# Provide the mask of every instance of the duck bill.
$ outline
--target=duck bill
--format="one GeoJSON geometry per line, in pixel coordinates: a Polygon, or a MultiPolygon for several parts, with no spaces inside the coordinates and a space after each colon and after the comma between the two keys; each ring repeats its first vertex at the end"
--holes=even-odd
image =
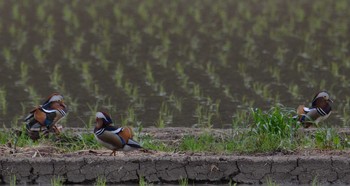
{"type": "Polygon", "coordinates": [[[333,103],[333,100],[329,98],[328,101],[332,103],[333,103]]]}

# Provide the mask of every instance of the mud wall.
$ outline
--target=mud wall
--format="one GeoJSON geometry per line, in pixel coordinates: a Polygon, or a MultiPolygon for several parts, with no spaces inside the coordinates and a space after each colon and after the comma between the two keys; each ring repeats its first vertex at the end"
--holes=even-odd
{"type": "Polygon", "coordinates": [[[32,159],[28,158],[0,158],[0,176],[2,183],[9,183],[11,178],[15,175],[18,183],[42,184],[51,182],[54,177],[59,177],[63,179],[65,183],[93,184],[99,176],[105,177],[108,183],[138,183],[138,179],[142,176],[147,182],[160,183],[177,183],[182,178],[187,178],[190,183],[226,183],[230,180],[239,183],[264,183],[269,178],[278,183],[290,183],[301,184],[310,183],[315,179],[320,183],[350,184],[350,173],[349,158],[345,157],[331,156],[313,156],[309,157],[285,156],[256,157],[236,156],[182,156],[178,156],[120,157],[91,157],[69,158],[36,158],[32,159]]]}

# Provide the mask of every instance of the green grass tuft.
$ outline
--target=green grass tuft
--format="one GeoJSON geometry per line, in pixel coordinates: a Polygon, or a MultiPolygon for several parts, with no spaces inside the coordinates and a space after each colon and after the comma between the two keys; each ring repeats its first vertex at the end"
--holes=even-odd
{"type": "Polygon", "coordinates": [[[98,177],[95,184],[93,185],[98,186],[106,186],[106,178],[104,177],[98,176],[98,177]]]}
{"type": "Polygon", "coordinates": [[[59,177],[53,177],[55,178],[51,179],[51,186],[63,186],[63,179],[59,177]]]}

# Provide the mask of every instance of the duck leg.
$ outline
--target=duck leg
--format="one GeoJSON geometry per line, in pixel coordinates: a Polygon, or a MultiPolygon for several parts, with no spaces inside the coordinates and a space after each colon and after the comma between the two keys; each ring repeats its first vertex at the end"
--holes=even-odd
{"type": "Polygon", "coordinates": [[[114,155],[112,156],[116,156],[116,151],[114,149],[110,155],[110,156],[114,155]]]}

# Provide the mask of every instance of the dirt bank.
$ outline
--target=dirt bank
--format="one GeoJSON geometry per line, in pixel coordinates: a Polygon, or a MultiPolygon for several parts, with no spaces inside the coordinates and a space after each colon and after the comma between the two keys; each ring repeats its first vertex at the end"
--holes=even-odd
{"type": "Polygon", "coordinates": [[[120,152],[114,157],[108,155],[111,151],[84,151],[62,154],[51,154],[51,158],[46,154],[36,154],[33,149],[32,157],[24,156],[9,156],[0,158],[0,176],[2,183],[9,183],[10,179],[15,175],[18,183],[46,184],[50,183],[53,178],[58,176],[63,179],[65,183],[78,184],[91,184],[95,183],[98,177],[105,177],[108,183],[138,183],[138,178],[143,177],[147,182],[158,183],[178,183],[179,179],[187,178],[190,183],[227,183],[231,180],[238,183],[265,183],[269,178],[278,183],[306,184],[311,182],[316,179],[320,183],[350,184],[350,169],[348,152],[314,152],[306,154],[285,155],[251,156],[217,155],[188,153],[183,154],[177,153],[147,152],[143,152],[139,151],[126,153],[120,152]]]}
{"type": "MultiPolygon", "coordinates": [[[[236,154],[202,153],[184,153],[178,152],[170,153],[151,151],[118,152],[115,157],[109,156],[110,150],[85,150],[73,152],[63,152],[58,148],[43,145],[33,147],[17,148],[15,153],[12,149],[4,145],[0,147],[0,181],[8,184],[15,174],[18,183],[27,184],[50,184],[53,178],[60,177],[68,184],[94,184],[98,177],[105,177],[108,183],[112,184],[129,183],[138,183],[139,177],[144,177],[145,181],[155,183],[172,183],[177,184],[180,179],[188,179],[190,183],[227,183],[231,180],[238,183],[251,184],[265,183],[269,178],[277,183],[308,184],[315,180],[322,183],[350,184],[350,151],[307,150],[290,152],[276,152],[268,154],[256,154],[252,155],[236,154]]],[[[170,128],[165,129],[144,129],[141,135],[150,135],[156,139],[165,141],[174,142],[189,134],[195,135],[204,132],[200,129],[170,128]]],[[[217,135],[227,135],[230,130],[210,130],[217,135]]],[[[88,132],[81,129],[73,132],[88,132]]],[[[338,132],[347,132],[346,129],[338,132]]]]}

